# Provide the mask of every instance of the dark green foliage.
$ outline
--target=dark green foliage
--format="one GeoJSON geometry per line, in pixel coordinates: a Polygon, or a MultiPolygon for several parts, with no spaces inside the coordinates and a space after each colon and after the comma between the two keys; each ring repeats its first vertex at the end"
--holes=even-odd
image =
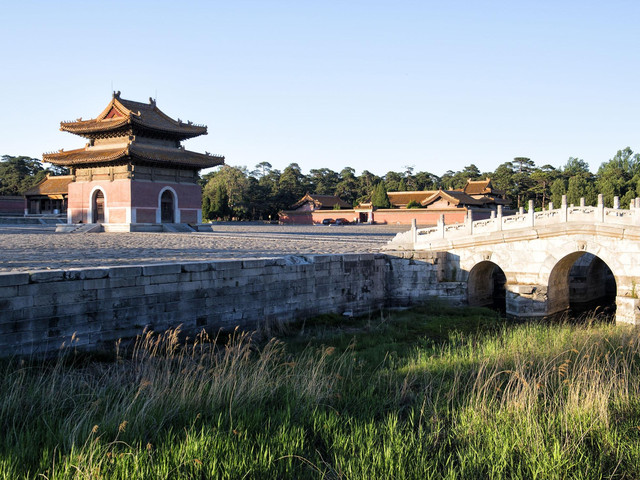
{"type": "Polygon", "coordinates": [[[340,178],[338,174],[330,169],[326,168],[322,168],[318,169],[311,169],[310,172],[309,179],[313,187],[314,193],[325,195],[333,195],[340,178]]]}
{"type": "Polygon", "coordinates": [[[213,191],[213,196],[211,200],[210,208],[211,218],[221,218],[226,219],[231,212],[231,209],[229,205],[229,198],[227,194],[226,189],[222,185],[217,185],[213,191]]]}
{"type": "Polygon", "coordinates": [[[381,208],[389,208],[390,204],[389,199],[386,192],[387,192],[384,182],[380,182],[375,186],[373,191],[371,195],[371,202],[374,207],[381,208]]]}
{"type": "Polygon", "coordinates": [[[556,208],[560,207],[563,195],[566,195],[566,186],[564,178],[559,177],[555,179],[552,184],[550,190],[551,196],[551,200],[556,208]]]}
{"type": "Polygon", "coordinates": [[[203,195],[202,204],[202,214],[203,220],[212,220],[215,218],[211,207],[211,198],[207,195],[203,195]]]}
{"type": "Polygon", "coordinates": [[[477,180],[482,178],[482,175],[478,168],[473,164],[465,167],[462,171],[456,172],[449,170],[441,177],[441,189],[450,190],[462,189],[466,185],[468,180],[477,180]]]}
{"type": "MultiPolygon", "coordinates": [[[[622,207],[627,207],[630,201],[640,194],[640,155],[634,153],[629,147],[617,152],[614,158],[602,164],[596,176],[589,171],[589,165],[582,159],[570,157],[564,166],[557,168],[547,164],[538,168],[531,159],[522,156],[501,164],[492,172],[482,172],[472,163],[460,171],[448,171],[441,177],[422,171],[415,172],[413,166],[405,166],[402,172],[389,171],[381,178],[365,170],[358,177],[352,168],[346,167],[338,173],[326,168],[314,169],[307,175],[303,174],[298,164],[291,164],[281,172],[272,168],[268,162],[262,162],[251,172],[233,167],[235,175],[226,182],[229,201],[228,215],[238,218],[264,219],[276,217],[279,211],[288,209],[306,193],[336,195],[351,204],[370,202],[379,208],[389,208],[387,191],[463,189],[469,179],[476,180],[490,177],[495,189],[504,190],[511,201],[512,207],[527,206],[529,200],[533,200],[536,209],[546,208],[551,200],[557,209],[561,203],[561,196],[567,194],[568,203],[578,204],[583,196],[587,205],[596,205],[598,193],[603,193],[606,206],[612,206],[614,196],[619,196],[622,207]]],[[[219,171],[203,176],[203,187],[219,176],[219,171]]],[[[205,195],[210,194],[215,190],[205,188],[205,195]]],[[[419,206],[412,203],[407,207],[412,208],[419,206]]]]}
{"type": "Polygon", "coordinates": [[[47,172],[38,159],[22,156],[15,157],[7,155],[3,155],[0,164],[0,195],[8,195],[15,196],[20,195],[27,190],[43,179],[47,172]]]}
{"type": "Polygon", "coordinates": [[[410,209],[413,208],[420,208],[421,206],[417,201],[413,200],[412,200],[407,204],[406,208],[410,209]]]}
{"type": "Polygon", "coordinates": [[[621,206],[628,207],[630,201],[637,196],[640,192],[638,188],[640,179],[640,154],[634,154],[631,149],[628,147],[623,150],[619,150],[613,158],[607,162],[602,164],[598,170],[596,182],[596,187],[599,193],[603,194],[605,205],[611,207],[613,204],[613,197],[617,196],[621,197],[621,206]]]}
{"type": "Polygon", "coordinates": [[[550,200],[551,194],[551,185],[559,175],[559,173],[552,165],[545,165],[536,169],[531,174],[531,178],[534,183],[531,190],[535,195],[536,199],[535,203],[541,207],[546,208],[547,204],[550,200]]]}
{"type": "Polygon", "coordinates": [[[385,191],[406,191],[407,189],[406,184],[404,178],[401,174],[396,172],[390,171],[384,177],[384,183],[385,191]]]}

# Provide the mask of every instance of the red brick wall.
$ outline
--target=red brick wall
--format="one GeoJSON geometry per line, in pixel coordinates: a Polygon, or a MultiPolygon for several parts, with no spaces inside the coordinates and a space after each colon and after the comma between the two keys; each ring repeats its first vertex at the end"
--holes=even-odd
{"type": "Polygon", "coordinates": [[[24,214],[25,205],[25,201],[23,197],[19,196],[0,196],[0,214],[24,214]]]}
{"type": "Polygon", "coordinates": [[[287,224],[309,225],[316,224],[322,224],[323,219],[333,219],[331,220],[341,219],[352,224],[359,215],[352,210],[317,210],[315,211],[291,211],[281,212],[279,218],[280,223],[287,224]]]}
{"type": "Polygon", "coordinates": [[[152,208],[142,208],[138,207],[136,210],[136,223],[156,223],[156,208],[150,209],[152,208]]]}
{"type": "Polygon", "coordinates": [[[174,190],[178,197],[178,206],[181,210],[182,208],[191,209],[201,209],[202,199],[200,186],[195,184],[184,184],[157,182],[143,182],[134,180],[132,183],[132,206],[136,207],[157,208],[160,191],[167,186],[174,190]]]}
{"type": "Polygon", "coordinates": [[[441,214],[445,214],[445,222],[447,224],[464,222],[467,213],[467,209],[440,209],[436,210],[424,209],[381,209],[373,211],[373,219],[376,224],[405,224],[410,225],[414,217],[420,226],[435,225],[439,219],[441,214]]]}
{"type": "Polygon", "coordinates": [[[109,223],[125,223],[127,219],[127,209],[132,209],[132,219],[137,223],[156,223],[160,192],[166,187],[170,187],[176,193],[181,222],[195,223],[198,219],[198,212],[201,208],[201,189],[199,185],[158,182],[145,182],[126,179],[112,181],[104,180],[89,182],[74,182],[69,185],[69,195],[68,208],[71,213],[72,222],[77,223],[81,221],[85,223],[89,222],[88,213],[90,208],[91,192],[96,187],[100,187],[105,193],[105,208],[108,212],[107,219],[109,223]]]}
{"type": "MultiPolygon", "coordinates": [[[[440,209],[436,210],[426,209],[378,209],[373,212],[373,221],[377,224],[403,224],[410,225],[413,218],[416,218],[418,226],[435,225],[441,214],[445,214],[445,223],[450,224],[464,222],[467,212],[466,208],[456,209],[440,209]]],[[[334,220],[342,218],[352,224],[359,215],[359,213],[352,210],[319,210],[312,212],[288,211],[280,213],[280,222],[286,224],[321,224],[323,220],[328,218],[334,220]]],[[[490,217],[490,211],[474,211],[473,220],[485,219],[490,217]]]]}
{"type": "Polygon", "coordinates": [[[107,212],[107,218],[110,223],[115,223],[123,218],[126,213],[126,207],[130,206],[131,202],[131,180],[125,179],[112,181],[102,180],[87,182],[73,182],[68,185],[68,212],[70,212],[72,223],[90,223],[89,213],[91,198],[91,193],[94,188],[98,187],[104,192],[105,198],[105,212],[107,212]],[[114,220],[111,219],[112,212],[114,216],[114,220]]]}

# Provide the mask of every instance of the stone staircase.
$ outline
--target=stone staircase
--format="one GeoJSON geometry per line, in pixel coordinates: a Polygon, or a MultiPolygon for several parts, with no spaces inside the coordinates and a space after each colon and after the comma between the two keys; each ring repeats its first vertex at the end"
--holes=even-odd
{"type": "Polygon", "coordinates": [[[164,232],[177,233],[192,233],[196,231],[195,229],[188,224],[184,223],[175,223],[171,224],[162,224],[164,232]]]}
{"type": "Polygon", "coordinates": [[[102,224],[57,224],[56,227],[56,233],[94,233],[102,231],[102,224]]]}
{"type": "Polygon", "coordinates": [[[84,233],[105,232],[112,233],[135,232],[149,232],[190,233],[198,231],[187,223],[174,223],[172,224],[60,224],[56,225],[56,233],[84,233]]]}

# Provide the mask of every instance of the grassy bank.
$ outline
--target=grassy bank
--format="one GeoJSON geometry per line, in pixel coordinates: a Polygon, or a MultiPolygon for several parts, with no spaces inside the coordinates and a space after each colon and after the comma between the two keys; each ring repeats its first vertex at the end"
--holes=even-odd
{"type": "Polygon", "coordinates": [[[257,342],[239,332],[217,347],[204,337],[188,340],[186,348],[174,332],[161,336],[148,335],[140,340],[133,355],[100,362],[70,353],[53,363],[5,362],[0,373],[0,475],[4,478],[347,478],[640,478],[640,335],[635,328],[605,324],[577,325],[509,324],[487,309],[423,308],[353,320],[331,316],[296,325],[274,340],[257,342]]]}

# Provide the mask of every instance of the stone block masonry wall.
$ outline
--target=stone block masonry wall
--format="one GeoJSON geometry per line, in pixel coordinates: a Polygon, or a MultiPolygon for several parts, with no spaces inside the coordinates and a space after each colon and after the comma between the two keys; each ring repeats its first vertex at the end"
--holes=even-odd
{"type": "Polygon", "coordinates": [[[232,329],[236,326],[255,328],[262,322],[276,320],[284,322],[330,312],[358,314],[372,312],[386,305],[406,305],[427,299],[438,291],[428,286],[438,278],[437,267],[427,261],[389,257],[379,254],[348,254],[343,255],[293,256],[279,258],[58,270],[0,274],[0,356],[44,354],[56,351],[63,343],[70,344],[73,335],[76,347],[87,349],[111,348],[116,340],[133,338],[145,329],[160,331],[181,325],[184,332],[195,333],[204,328],[214,332],[221,328],[232,329]]]}
{"type": "Polygon", "coordinates": [[[456,272],[447,252],[394,251],[388,252],[387,289],[387,306],[410,306],[435,298],[441,299],[452,305],[461,305],[467,302],[467,283],[456,281],[456,272]]]}

